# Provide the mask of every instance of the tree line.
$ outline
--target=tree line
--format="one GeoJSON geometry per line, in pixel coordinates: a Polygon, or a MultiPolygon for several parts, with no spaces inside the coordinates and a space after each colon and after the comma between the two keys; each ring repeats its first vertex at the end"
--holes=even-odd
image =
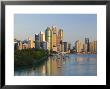
{"type": "Polygon", "coordinates": [[[14,53],[14,64],[15,68],[16,68],[24,66],[28,66],[32,65],[36,63],[36,64],[46,59],[44,58],[47,57],[48,57],[49,53],[49,52],[42,49],[24,49],[20,50],[15,50],[14,53]]]}

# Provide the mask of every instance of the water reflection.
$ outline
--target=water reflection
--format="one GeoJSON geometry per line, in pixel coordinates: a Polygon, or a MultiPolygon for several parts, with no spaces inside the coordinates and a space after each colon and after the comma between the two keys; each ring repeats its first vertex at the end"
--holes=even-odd
{"type": "Polygon", "coordinates": [[[57,58],[56,56],[48,57],[48,60],[46,61],[38,67],[27,68],[16,70],[15,71],[15,76],[96,76],[97,74],[97,56],[94,54],[84,54],[86,55],[81,54],[79,55],[71,54],[67,57],[61,58],[57,58]]]}

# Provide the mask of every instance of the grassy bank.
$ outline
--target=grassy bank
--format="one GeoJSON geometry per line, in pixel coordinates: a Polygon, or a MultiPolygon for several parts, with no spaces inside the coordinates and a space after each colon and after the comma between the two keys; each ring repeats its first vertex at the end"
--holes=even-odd
{"type": "Polygon", "coordinates": [[[48,57],[48,51],[46,51],[42,49],[24,49],[22,50],[15,50],[14,55],[14,67],[17,68],[26,66],[30,66],[36,64],[37,64],[47,59],[45,58],[48,57]]]}

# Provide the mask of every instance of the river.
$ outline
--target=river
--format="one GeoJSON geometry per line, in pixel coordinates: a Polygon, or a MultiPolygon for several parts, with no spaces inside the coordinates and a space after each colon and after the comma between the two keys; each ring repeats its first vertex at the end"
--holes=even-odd
{"type": "Polygon", "coordinates": [[[21,68],[14,71],[14,75],[17,76],[96,76],[97,74],[97,55],[95,54],[70,54],[64,58],[58,58],[55,56],[48,57],[48,59],[43,63],[38,66],[36,66],[28,68],[21,68]]]}

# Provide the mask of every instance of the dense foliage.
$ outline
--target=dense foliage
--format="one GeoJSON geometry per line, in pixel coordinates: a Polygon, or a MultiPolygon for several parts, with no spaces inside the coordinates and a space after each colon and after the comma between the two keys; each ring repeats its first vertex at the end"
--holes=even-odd
{"type": "Polygon", "coordinates": [[[46,51],[42,49],[24,49],[22,50],[15,50],[14,55],[14,62],[15,68],[18,67],[25,66],[34,65],[32,64],[37,63],[45,59],[43,58],[48,56],[48,51],[46,51]]]}

